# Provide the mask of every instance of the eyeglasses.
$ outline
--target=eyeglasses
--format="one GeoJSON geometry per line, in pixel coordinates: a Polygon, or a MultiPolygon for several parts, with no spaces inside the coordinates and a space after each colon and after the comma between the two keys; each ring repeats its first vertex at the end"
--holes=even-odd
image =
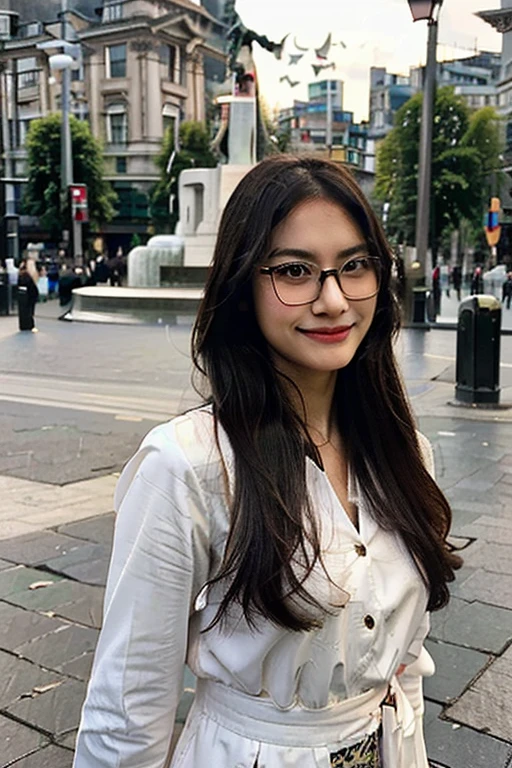
{"type": "Polygon", "coordinates": [[[380,260],[376,257],[364,256],[348,260],[341,267],[323,270],[313,263],[296,261],[260,268],[260,273],[270,275],[276,296],[284,304],[290,306],[296,306],[314,303],[319,297],[325,280],[330,276],[334,276],[343,295],[350,300],[357,301],[372,298],[378,293],[380,286],[382,269],[380,260]]]}

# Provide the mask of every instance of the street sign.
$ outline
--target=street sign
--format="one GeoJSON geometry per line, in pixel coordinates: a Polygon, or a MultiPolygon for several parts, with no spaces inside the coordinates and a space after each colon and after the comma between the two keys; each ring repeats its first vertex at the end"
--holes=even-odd
{"type": "Polygon", "coordinates": [[[89,220],[87,186],[84,184],[74,184],[70,186],[70,191],[73,220],[79,222],[86,222],[89,220]]]}

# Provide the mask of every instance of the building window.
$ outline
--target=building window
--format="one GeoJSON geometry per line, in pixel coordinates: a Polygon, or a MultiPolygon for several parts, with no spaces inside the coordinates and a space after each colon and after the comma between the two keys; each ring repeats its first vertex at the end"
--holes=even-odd
{"type": "Polygon", "coordinates": [[[1,15],[0,18],[0,38],[5,39],[11,38],[11,16],[1,15]]]}
{"type": "Polygon", "coordinates": [[[23,89],[37,85],[39,73],[37,69],[36,57],[30,57],[17,60],[18,84],[18,88],[23,89]]]}
{"type": "Polygon", "coordinates": [[[179,107],[172,104],[167,103],[163,105],[162,115],[164,137],[168,131],[171,130],[173,139],[173,145],[178,150],[179,113],[179,107]]]}
{"type": "Polygon", "coordinates": [[[126,67],[127,47],[125,43],[106,47],[106,74],[107,78],[122,78],[126,77],[126,67]]]}
{"type": "Polygon", "coordinates": [[[123,174],[127,172],[127,158],[125,157],[117,157],[116,160],[116,172],[119,174],[123,174]]]}
{"type": "Polygon", "coordinates": [[[106,2],[103,8],[103,14],[102,19],[104,23],[116,21],[122,19],[123,15],[123,4],[120,2],[106,2]]]}
{"type": "Polygon", "coordinates": [[[116,103],[109,106],[107,112],[107,139],[109,144],[126,145],[128,138],[128,126],[126,108],[125,103],[116,103]]]}
{"type": "Polygon", "coordinates": [[[164,79],[174,82],[179,82],[179,48],[173,45],[160,45],[160,61],[164,68],[164,79]]]}

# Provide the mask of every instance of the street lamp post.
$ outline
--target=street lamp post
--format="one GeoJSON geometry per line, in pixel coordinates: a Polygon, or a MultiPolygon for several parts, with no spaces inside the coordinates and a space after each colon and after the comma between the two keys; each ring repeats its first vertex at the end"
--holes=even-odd
{"type": "MultiPolygon", "coordinates": [[[[415,238],[417,270],[415,281],[417,285],[421,283],[430,282],[431,271],[429,260],[430,204],[431,188],[433,121],[436,81],[438,23],[438,16],[443,0],[408,0],[414,21],[426,20],[428,24],[428,35],[427,58],[424,81],[420,141],[418,176],[418,189],[415,238]]],[[[412,296],[410,296],[406,312],[410,321],[415,311],[412,305],[412,296]]]]}

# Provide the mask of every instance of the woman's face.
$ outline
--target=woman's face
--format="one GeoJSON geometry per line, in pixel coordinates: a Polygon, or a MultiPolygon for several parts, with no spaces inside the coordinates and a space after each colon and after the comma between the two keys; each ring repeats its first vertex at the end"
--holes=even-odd
{"type": "MultiPolygon", "coordinates": [[[[275,293],[270,274],[261,274],[258,268],[253,281],[254,305],[258,324],[273,353],[276,366],[293,379],[330,374],[349,364],[369,329],[375,313],[377,297],[355,301],[348,300],[341,291],[335,277],[330,276],[325,279],[318,298],[312,303],[299,306],[289,306],[282,303],[275,293]]],[[[299,204],[274,230],[264,267],[297,262],[313,264],[323,270],[341,267],[346,262],[368,254],[364,236],[356,222],[340,205],[324,199],[313,199],[299,204]]],[[[293,275],[300,274],[300,269],[295,268],[293,275]]]]}

